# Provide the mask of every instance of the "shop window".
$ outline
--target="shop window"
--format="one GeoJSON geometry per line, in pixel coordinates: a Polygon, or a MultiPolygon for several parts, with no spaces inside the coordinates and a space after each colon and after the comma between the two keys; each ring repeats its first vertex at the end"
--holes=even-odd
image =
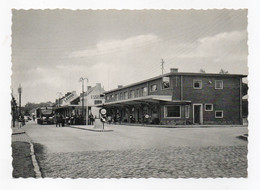
{"type": "Polygon", "coordinates": [[[165,106],[165,117],[168,118],[180,118],[181,116],[181,107],[179,106],[165,106]]]}
{"type": "Polygon", "coordinates": [[[213,111],[213,104],[205,104],[205,111],[213,111]]]}
{"type": "Polygon", "coordinates": [[[219,110],[215,111],[215,118],[223,118],[223,111],[222,110],[219,110]]]}
{"type": "Polygon", "coordinates": [[[223,81],[221,80],[216,80],[215,83],[215,89],[223,89],[223,81]]]}
{"type": "Polygon", "coordinates": [[[194,80],[193,83],[193,88],[196,89],[202,89],[202,81],[200,80],[194,80]]]}
{"type": "Polygon", "coordinates": [[[185,105],[185,118],[189,118],[190,112],[190,106],[189,105],[185,105]]]}

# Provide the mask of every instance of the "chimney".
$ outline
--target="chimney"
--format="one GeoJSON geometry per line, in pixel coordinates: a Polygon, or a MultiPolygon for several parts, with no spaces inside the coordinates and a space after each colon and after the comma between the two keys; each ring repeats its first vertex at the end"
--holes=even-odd
{"type": "Polygon", "coordinates": [[[118,85],[118,88],[122,88],[124,86],[122,85],[118,85]]]}
{"type": "Polygon", "coordinates": [[[170,72],[173,73],[178,73],[178,68],[170,68],[170,72]]]}

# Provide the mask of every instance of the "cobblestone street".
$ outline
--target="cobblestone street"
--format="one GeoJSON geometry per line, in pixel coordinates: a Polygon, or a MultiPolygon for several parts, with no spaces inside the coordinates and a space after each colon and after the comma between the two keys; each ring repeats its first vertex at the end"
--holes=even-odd
{"type": "Polygon", "coordinates": [[[166,178],[205,178],[210,177],[214,178],[219,177],[247,177],[247,150],[246,146],[235,146],[227,147],[211,146],[209,147],[176,147],[161,149],[128,150],[122,151],[94,151],[71,153],[54,153],[45,155],[45,158],[40,161],[40,164],[44,177],[83,178],[166,178]]]}
{"type": "Polygon", "coordinates": [[[201,128],[185,129],[181,128],[171,129],[125,126],[111,126],[114,132],[108,132],[104,133],[70,128],[66,127],[62,128],[57,128],[53,126],[42,126],[30,123],[23,128],[34,143],[36,157],[42,173],[42,177],[59,178],[160,178],[200,178],[247,177],[247,141],[237,138],[240,135],[247,133],[247,127],[205,128],[201,128]]]}

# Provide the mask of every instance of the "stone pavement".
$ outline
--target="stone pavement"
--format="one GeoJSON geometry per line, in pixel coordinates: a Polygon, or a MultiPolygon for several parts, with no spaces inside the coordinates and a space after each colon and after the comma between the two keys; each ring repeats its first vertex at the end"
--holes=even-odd
{"type": "Polygon", "coordinates": [[[15,122],[15,127],[12,127],[12,142],[20,141],[21,142],[29,142],[27,143],[31,142],[31,140],[29,136],[25,133],[24,127],[20,128],[18,128],[18,122],[15,122]]]}
{"type": "Polygon", "coordinates": [[[42,170],[43,177],[59,178],[57,177],[68,178],[200,178],[247,177],[247,146],[232,146],[228,147],[216,146],[209,146],[207,147],[171,147],[159,149],[138,149],[118,151],[92,151],[69,153],[54,153],[46,155],[37,155],[45,158],[39,161],[42,170]]]}

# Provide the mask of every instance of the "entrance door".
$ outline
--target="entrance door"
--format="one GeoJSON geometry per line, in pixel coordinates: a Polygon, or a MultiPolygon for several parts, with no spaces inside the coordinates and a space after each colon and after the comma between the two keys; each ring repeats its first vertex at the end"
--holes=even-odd
{"type": "Polygon", "coordinates": [[[196,104],[198,105],[193,105],[193,118],[194,124],[202,124],[202,105],[200,105],[196,104]]]}

